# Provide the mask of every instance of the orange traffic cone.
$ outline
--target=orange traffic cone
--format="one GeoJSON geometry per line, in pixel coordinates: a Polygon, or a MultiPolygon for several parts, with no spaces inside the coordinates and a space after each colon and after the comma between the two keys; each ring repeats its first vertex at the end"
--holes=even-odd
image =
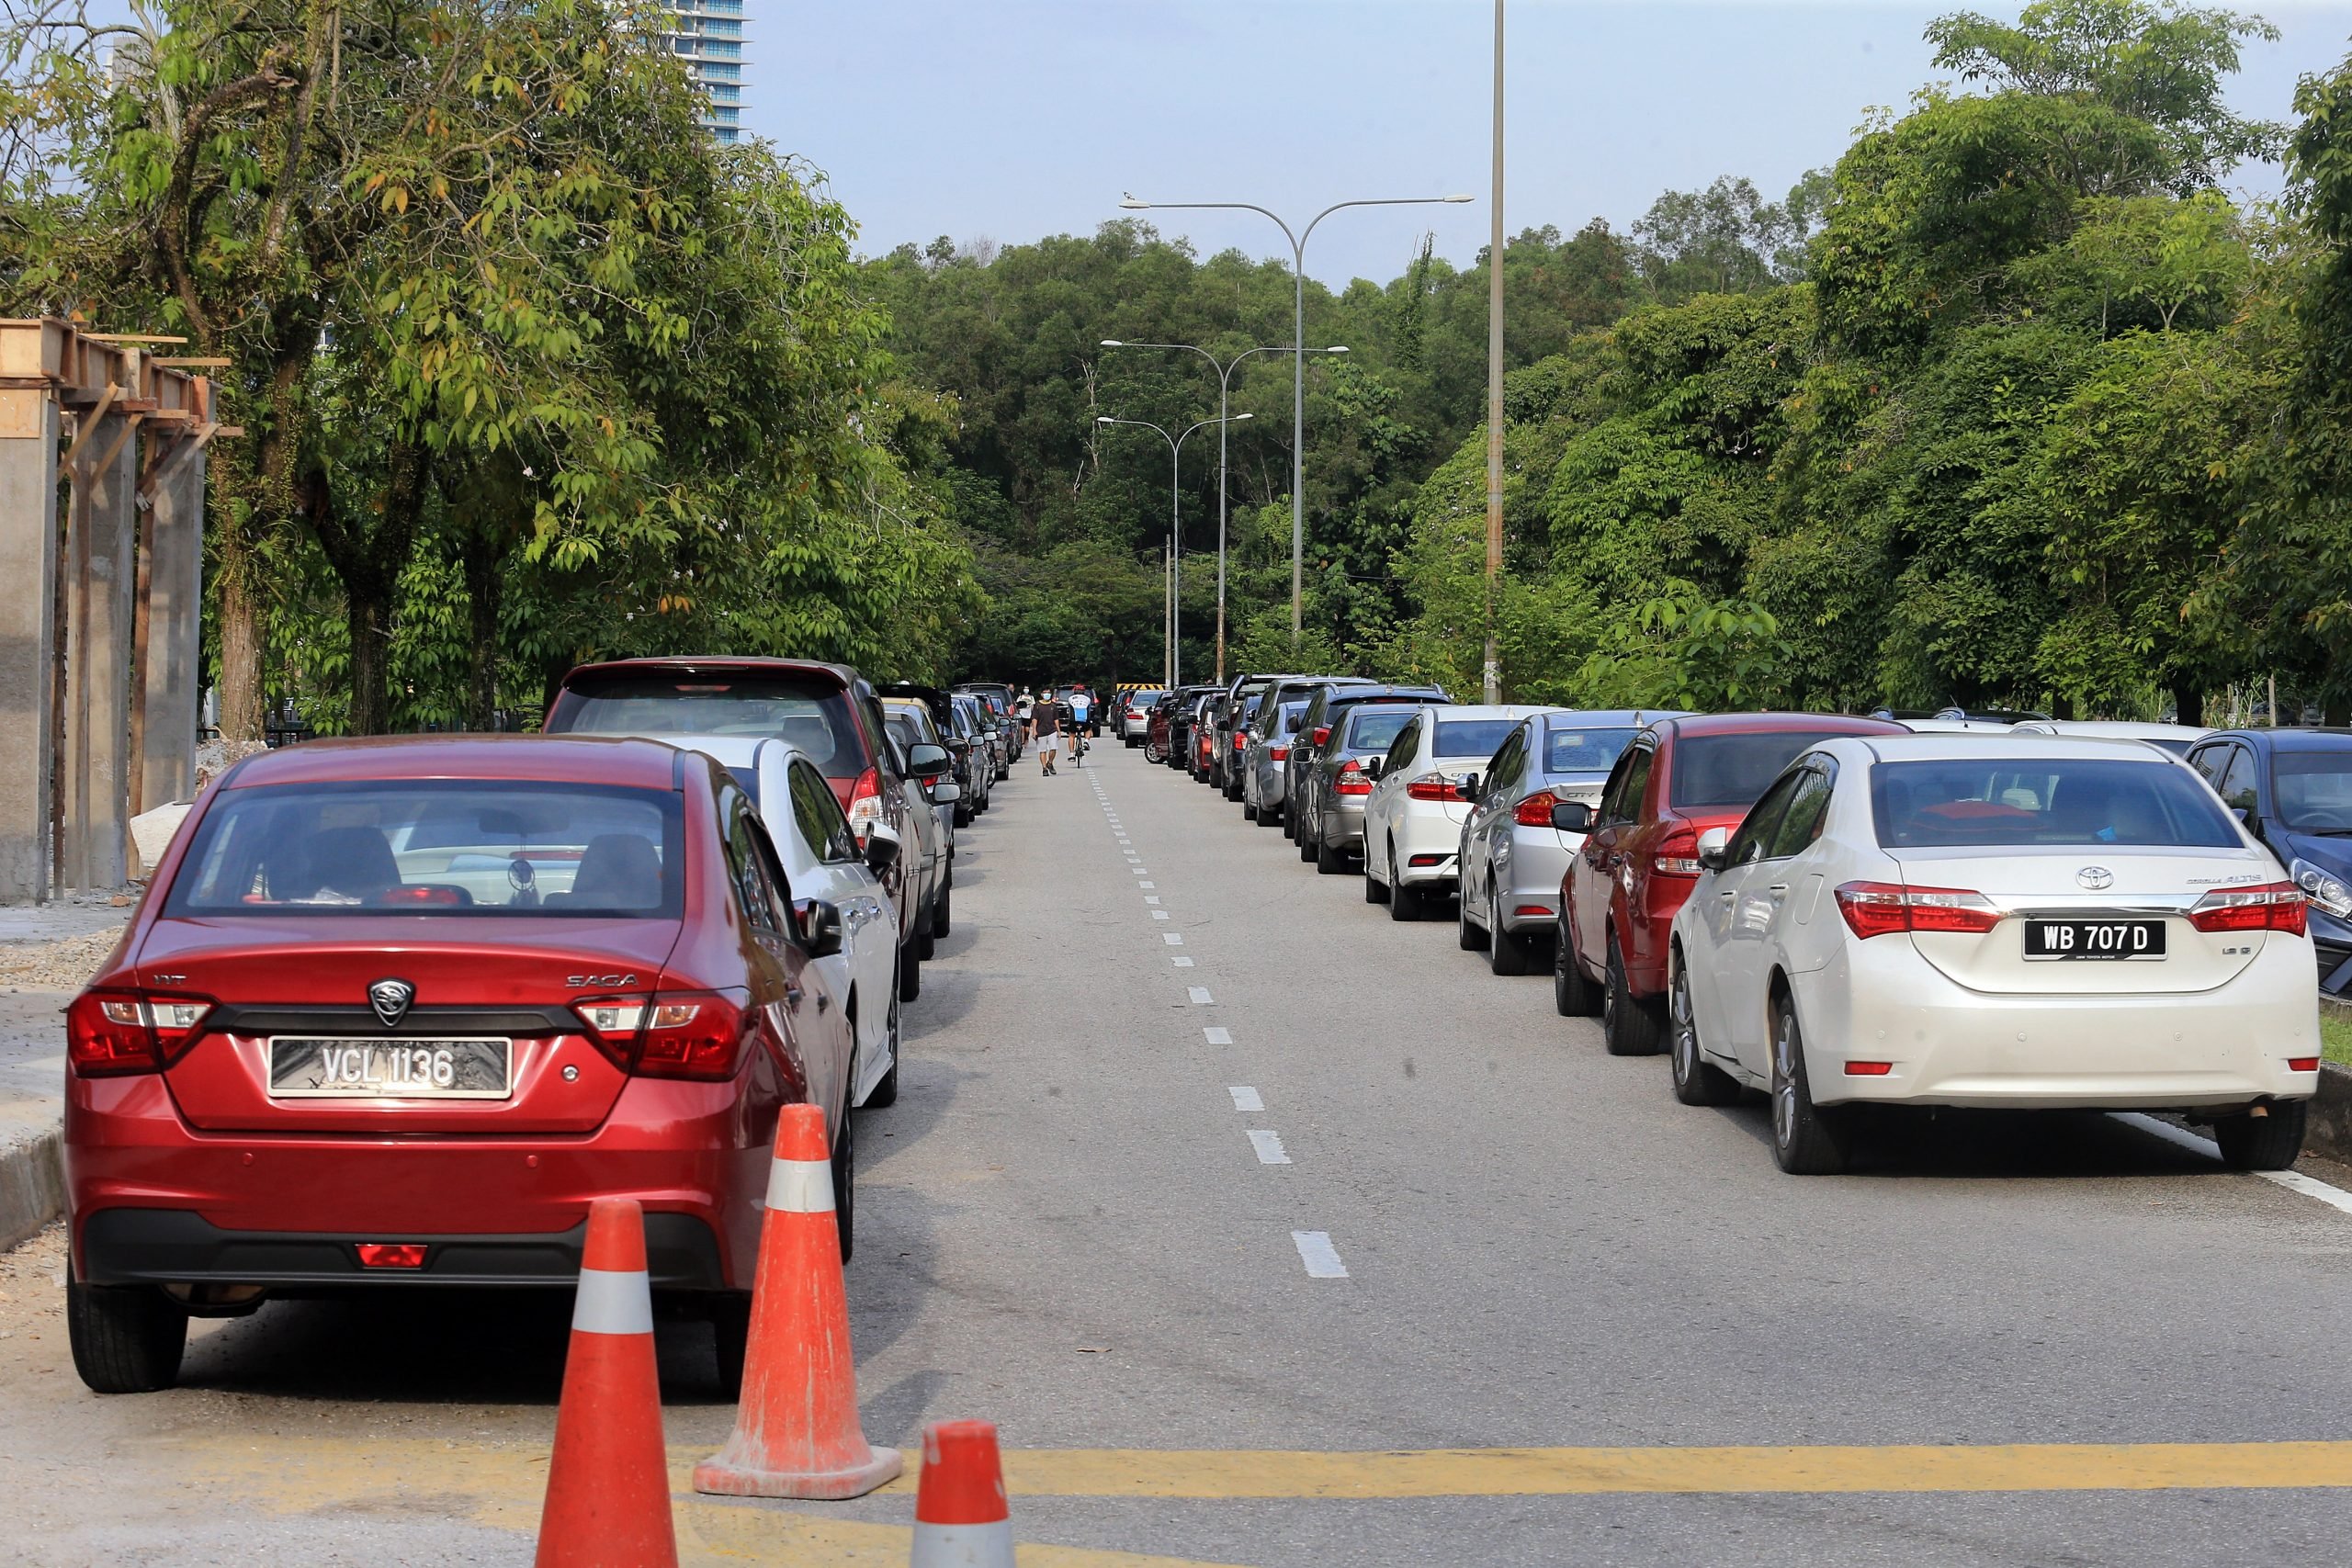
{"type": "Polygon", "coordinates": [[[924,1430],[910,1568],[1014,1568],[1015,1555],[995,1427],[984,1421],[966,1420],[935,1424],[924,1430]]]}
{"type": "Polygon", "coordinates": [[[695,1467],[693,1483],[696,1492],[826,1501],[861,1496],[899,1476],[903,1464],[897,1450],[870,1447],[862,1433],[823,1112],[812,1105],[784,1108],[769,1181],[737,1423],[722,1451],[695,1467]]]}
{"type": "Polygon", "coordinates": [[[674,1568],[677,1561],[665,1458],[642,1213],[635,1199],[599,1199],[591,1207],[537,1554],[537,1568],[674,1568]]]}

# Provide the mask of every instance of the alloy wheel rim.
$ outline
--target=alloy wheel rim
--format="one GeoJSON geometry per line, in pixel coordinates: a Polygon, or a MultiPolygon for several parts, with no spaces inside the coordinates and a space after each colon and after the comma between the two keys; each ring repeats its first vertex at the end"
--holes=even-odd
{"type": "Polygon", "coordinates": [[[1784,1012],[1776,1030],[1774,1046],[1775,1082],[1774,1087],[1774,1125],[1776,1136],[1781,1146],[1786,1147],[1792,1142],[1796,1113],[1796,1089],[1793,1053],[1793,1029],[1790,1018],[1784,1012]]]}
{"type": "Polygon", "coordinates": [[[1678,966],[1670,994],[1675,1028],[1673,1064],[1676,1077],[1686,1084],[1695,1078],[1697,1071],[1697,1052],[1695,1037],[1695,1022],[1691,1013],[1686,973],[1678,966]]]}

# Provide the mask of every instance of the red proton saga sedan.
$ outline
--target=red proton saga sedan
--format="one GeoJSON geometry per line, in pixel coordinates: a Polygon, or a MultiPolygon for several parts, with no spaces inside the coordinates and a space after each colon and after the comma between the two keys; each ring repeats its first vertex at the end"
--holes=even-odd
{"type": "Polygon", "coordinates": [[[853,1031],[811,959],[839,947],[839,913],[815,901],[796,906],[755,811],[716,761],[656,742],[608,739],[474,737],[307,744],[248,759],[209,788],[178,834],[118,949],[69,1010],[65,1160],[71,1227],[70,1335],[77,1371],[99,1393],[160,1389],[176,1378],[189,1315],[242,1315],[268,1298],[435,1286],[572,1286],[593,1198],[627,1195],[644,1204],[652,1285],[674,1306],[716,1322],[721,1382],[739,1377],[772,1134],[784,1102],[818,1103],[831,1125],[844,1256],[851,1233],[853,1031]]]}

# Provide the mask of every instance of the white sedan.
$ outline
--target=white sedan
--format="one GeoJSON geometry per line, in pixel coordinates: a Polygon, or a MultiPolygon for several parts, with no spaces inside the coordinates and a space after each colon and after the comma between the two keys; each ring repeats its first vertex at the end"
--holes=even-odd
{"type": "Polygon", "coordinates": [[[2154,749],[2111,741],[1936,735],[1827,739],[1793,761],[1727,839],[1716,829],[1700,840],[1701,877],[1672,924],[1668,982],[1673,1087],[1686,1104],[1725,1103],[1747,1087],[1770,1092],[1776,1158],[1791,1173],[1843,1168],[1858,1117],[1872,1105],[2180,1111],[2211,1125],[2226,1162],[2239,1168],[2285,1168],[2299,1153],[2321,1054],[2303,896],[2190,769],[2154,749]]]}
{"type": "Polygon", "coordinates": [[[815,961],[854,1022],[855,1050],[850,1103],[864,1107],[890,1106],[898,1097],[900,1043],[899,917],[880,877],[903,849],[887,823],[871,824],[864,850],[822,773],[789,742],[773,739],[689,734],[654,737],[718,760],[751,797],[781,862],[794,901],[822,900],[837,908],[843,931],[840,953],[815,961]]]}
{"type": "Polygon", "coordinates": [[[1429,899],[1449,897],[1455,889],[1462,829],[1471,808],[1460,786],[1473,778],[1523,718],[1550,710],[1537,706],[1453,705],[1419,709],[1398,730],[1377,771],[1364,807],[1363,852],[1366,900],[1389,904],[1392,919],[1418,919],[1429,899]]]}

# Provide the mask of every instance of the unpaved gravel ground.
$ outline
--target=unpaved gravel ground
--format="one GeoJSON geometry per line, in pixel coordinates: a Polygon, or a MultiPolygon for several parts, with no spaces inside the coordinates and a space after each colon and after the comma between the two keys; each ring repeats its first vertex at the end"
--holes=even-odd
{"type": "Polygon", "coordinates": [[[77,992],[91,977],[121,936],[119,925],[104,930],[49,942],[0,945],[0,989],[77,992]]]}

